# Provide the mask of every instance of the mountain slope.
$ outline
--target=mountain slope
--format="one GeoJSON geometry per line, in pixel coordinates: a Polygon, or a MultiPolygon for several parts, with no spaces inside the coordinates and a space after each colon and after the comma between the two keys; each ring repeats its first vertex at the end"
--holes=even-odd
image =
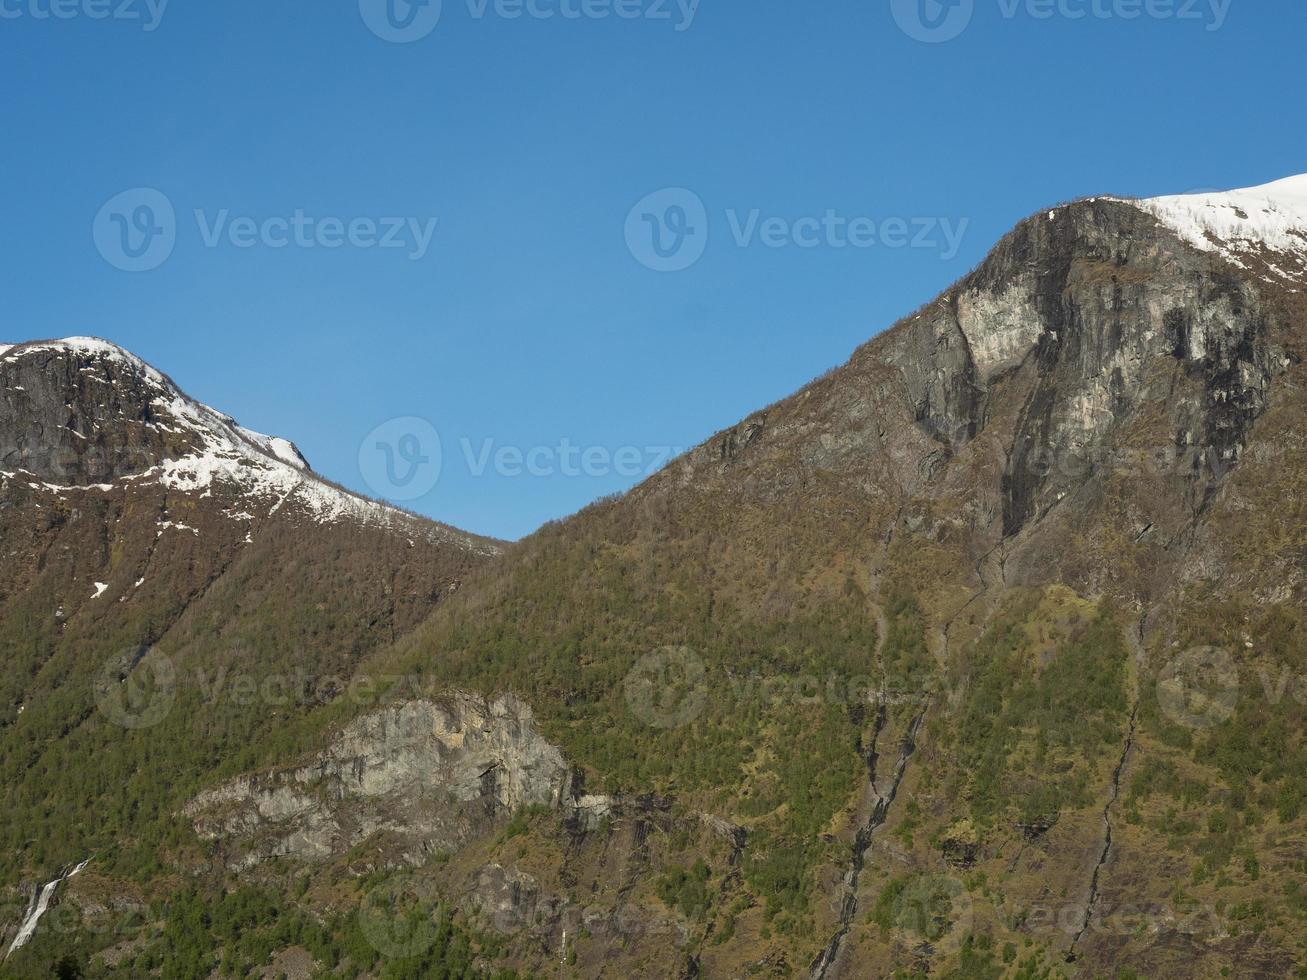
{"type": "MultiPolygon", "coordinates": [[[[781,975],[884,976],[894,971],[1055,969],[1079,977],[1130,967],[1147,976],[1217,975],[1222,967],[1270,976],[1292,971],[1304,932],[1297,898],[1268,906],[1263,890],[1300,895],[1302,706],[1288,695],[1270,703],[1257,678],[1300,672],[1306,525],[1294,488],[1306,470],[1303,360],[1307,312],[1294,278],[1307,216],[1298,209],[1263,233],[1240,191],[1229,206],[1251,215],[1232,238],[1197,246],[1172,203],[1087,200],[1038,214],[1019,225],[969,277],[802,391],[723,432],[628,495],[542,533],[400,645],[396,662],[423,665],[452,684],[527,697],[545,730],[605,793],[657,791],[746,829],[749,844],[724,867],[694,848],[645,867],[609,921],[675,913],[686,935],[679,945],[620,936],[636,975],[738,975],[760,968],[781,975]],[[1236,680],[1234,708],[1196,726],[1181,697],[1227,676],[1201,660],[1207,649],[1223,651],[1236,680]],[[691,915],[662,899],[657,880],[708,857],[712,900],[691,915]],[[651,727],[630,686],[648,673],[666,704],[651,727]],[[925,921],[911,909],[943,897],[945,914],[925,921]]],[[[566,930],[567,865],[533,870],[538,888],[563,902],[554,937],[566,930]]],[[[599,975],[615,940],[595,928],[577,951],[584,975],[599,975]]],[[[1301,178],[1276,186],[1278,215],[1300,199],[1301,178]]],[[[461,886],[476,900],[476,867],[461,886]]]]}
{"type": "Polygon", "coordinates": [[[7,346],[0,354],[0,628],[0,782],[4,812],[3,876],[7,886],[44,877],[70,853],[97,854],[88,872],[135,874],[164,860],[177,808],[212,772],[249,763],[278,740],[277,732],[337,695],[364,655],[414,627],[476,567],[500,554],[501,546],[349,494],[316,476],[291,443],[241,429],[231,419],[188,398],[165,376],[114,345],[88,338],[7,346]]]}
{"type": "MultiPolygon", "coordinates": [[[[1307,472],[1307,303],[1301,290],[1307,177],[1244,192],[1141,202],[1099,197],[1040,212],[1017,226],[970,276],[854,353],[847,364],[709,440],[630,493],[541,530],[499,561],[480,564],[419,624],[379,643],[360,617],[340,616],[351,645],[326,657],[358,678],[397,678],[381,704],[339,697],[189,776],[141,851],[211,891],[261,887],[339,930],[312,950],[322,968],[420,976],[425,950],[394,940],[396,924],[429,908],[454,909],[483,970],[506,966],[544,976],[1284,977],[1304,968],[1307,913],[1304,704],[1307,520],[1296,489],[1307,472]],[[379,902],[390,928],[365,928],[379,902]]],[[[223,663],[224,649],[206,643],[216,611],[176,620],[189,664],[223,663]]],[[[280,633],[263,619],[242,627],[275,662],[313,629],[280,633]]],[[[169,895],[165,870],[126,864],[104,870],[169,895]]],[[[40,813],[40,780],[25,759],[16,812],[40,813]]],[[[97,883],[90,867],[69,884],[69,902],[92,908],[97,883]]],[[[313,510],[304,509],[286,541],[324,540],[313,510]]],[[[56,840],[33,870],[85,856],[56,840]]],[[[204,935],[214,961],[238,945],[214,925],[204,935]]],[[[164,916],[170,930],[189,920],[179,899],[164,916]]],[[[252,970],[265,961],[246,949],[233,962],[252,970]]],[[[288,599],[270,591],[263,617],[288,599]]]]}

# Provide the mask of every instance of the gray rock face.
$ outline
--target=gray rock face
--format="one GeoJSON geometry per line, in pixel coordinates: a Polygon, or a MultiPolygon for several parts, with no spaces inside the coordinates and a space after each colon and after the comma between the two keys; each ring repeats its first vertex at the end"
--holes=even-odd
{"type": "Polygon", "coordinates": [[[1094,198],[1040,213],[1022,222],[1000,242],[978,268],[921,310],[861,347],[846,364],[693,450],[630,494],[651,515],[674,514],[682,494],[767,505],[802,500],[806,515],[823,506],[830,524],[868,504],[883,536],[904,529],[958,554],[970,585],[999,586],[1061,582],[1088,594],[1107,592],[1130,601],[1162,592],[1182,576],[1220,577],[1220,563],[1208,553],[1183,559],[1244,455],[1269,452],[1256,441],[1260,422],[1295,390],[1291,377],[1302,356],[1294,339],[1297,293],[1277,271],[1289,259],[1253,249],[1234,266],[1220,252],[1200,249],[1138,202],[1094,198]],[[1073,539],[1092,547],[1067,548],[1073,539]]]}
{"type": "Polygon", "coordinates": [[[1283,355],[1266,343],[1268,312],[1249,278],[1215,274],[1210,256],[1195,251],[1145,212],[1120,201],[1087,201],[1026,220],[999,244],[980,268],[896,335],[885,355],[903,374],[920,423],[956,450],[986,432],[995,400],[1018,395],[1022,401],[1013,431],[1002,435],[1010,449],[1003,477],[1003,534],[1013,535],[1073,491],[1103,462],[1114,427],[1155,405],[1166,405],[1170,448],[1179,460],[1200,446],[1174,474],[1179,480],[1198,484],[1200,494],[1238,459],[1253,421],[1264,410],[1269,381],[1283,366],[1283,355]],[[1160,369],[1179,365],[1191,383],[1178,392],[1160,369]]]}
{"type": "Polygon", "coordinates": [[[233,864],[246,868],[274,855],[319,861],[344,854],[358,844],[380,836],[409,863],[420,866],[432,853],[451,852],[524,806],[567,808],[587,825],[597,824],[609,810],[607,798],[573,795],[573,774],[558,750],[536,732],[530,707],[508,694],[493,701],[456,692],[440,700],[411,701],[382,708],[352,722],[328,748],[304,766],[238,779],[198,796],[185,810],[203,839],[230,841],[238,851],[233,864]]]}
{"type": "Polygon", "coordinates": [[[80,337],[54,341],[40,341],[0,348],[0,471],[29,473],[57,485],[84,486],[139,476],[167,461],[206,454],[277,460],[305,473],[311,468],[293,444],[239,427],[235,420],[186,396],[168,377],[125,350],[101,339],[80,337]]]}
{"type": "Polygon", "coordinates": [[[170,452],[181,454],[199,449],[195,436],[173,425],[167,409],[158,401],[165,391],[165,378],[132,357],[115,354],[107,344],[100,350],[77,351],[64,346],[38,344],[14,347],[0,355],[0,471],[25,471],[56,485],[104,484],[121,477],[139,474],[167,458],[170,452]]]}

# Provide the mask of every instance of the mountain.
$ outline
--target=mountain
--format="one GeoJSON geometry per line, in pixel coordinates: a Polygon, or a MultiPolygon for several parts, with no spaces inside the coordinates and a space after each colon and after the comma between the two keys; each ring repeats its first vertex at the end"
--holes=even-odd
{"type": "MultiPolygon", "coordinates": [[[[553,939],[587,930],[576,951],[583,975],[621,968],[634,975],[1042,975],[1289,975],[1301,955],[1303,702],[1293,695],[1303,667],[1304,516],[1295,489],[1305,470],[1304,177],[1232,195],[1137,202],[1100,197],[1041,212],[1018,225],[966,279],[856,352],[847,364],[708,441],[631,493],[538,534],[394,650],[398,662],[430,665],[457,686],[517,692],[596,792],[654,792],[741,829],[749,843],[739,851],[671,829],[657,844],[630,849],[605,932],[569,883],[588,852],[572,845],[552,864],[499,851],[441,873],[477,902],[479,865],[487,859],[531,875],[553,939]],[[705,900],[669,904],[659,882],[708,866],[705,900]],[[660,711],[635,710],[645,679],[660,686],[660,711]],[[671,921],[654,937],[626,935],[622,923],[671,921]]],[[[543,820],[542,839],[563,836],[543,820]]]]}
{"type": "Polygon", "coordinates": [[[3,786],[5,880],[44,878],[68,851],[98,854],[89,872],[156,864],[161,858],[163,826],[203,776],[269,743],[321,700],[331,698],[368,652],[413,628],[476,568],[500,554],[500,545],[355,496],[316,476],[291,442],[253,432],[183,394],[170,379],[114,345],[87,337],[3,347],[0,353],[0,644],[7,668],[0,677],[0,782],[3,786]],[[277,706],[227,687],[256,677],[283,693],[277,706]],[[155,722],[147,705],[155,693],[169,709],[155,722]]]}
{"type": "MultiPolygon", "coordinates": [[[[261,678],[311,632],[332,668],[377,683],[374,697],[323,696],[265,727],[172,710],[147,739],[71,713],[73,698],[52,680],[1,736],[6,812],[19,815],[6,882],[44,883],[97,847],[107,850],[64,886],[68,909],[100,910],[112,891],[131,892],[183,957],[144,937],[36,930],[27,964],[74,950],[95,971],[110,958],[135,970],[201,976],[220,961],[243,973],[306,956],[326,975],[416,976],[436,969],[557,976],[1281,977],[1307,969],[1307,831],[1303,686],[1307,521],[1297,488],[1307,470],[1307,176],[1248,190],[1139,201],[1099,196],[1043,211],[1019,223],[963,281],[857,350],[846,364],[705,442],[629,493],[545,528],[491,561],[450,530],[433,553],[464,560],[459,589],[403,617],[384,637],[351,608],[287,636],[281,610],[301,589],[267,590],[258,611],[232,613],[243,584],[148,642],[193,666],[238,662],[261,678]],[[50,775],[89,750],[105,761],[114,813],[50,775]],[[208,639],[216,631],[260,640],[258,658],[208,639]],[[157,792],[158,774],[176,771],[176,790],[157,792]],[[249,909],[249,936],[229,925],[249,909]],[[153,768],[133,784],[127,766],[153,768]]],[[[7,655],[38,677],[69,628],[98,654],[49,666],[51,678],[89,677],[127,632],[38,617],[33,587],[5,584],[28,618],[5,628],[7,655]]],[[[385,536],[385,525],[304,505],[284,530],[282,561],[345,534],[385,536]]],[[[66,532],[39,523],[63,487],[49,471],[4,484],[5,515],[14,494],[30,550],[66,532]]],[[[59,469],[131,497],[139,478],[176,511],[176,461],[118,473],[93,459],[59,469]]],[[[118,588],[81,549],[43,602],[118,588]]],[[[254,461],[311,479],[294,458],[217,420],[254,461]]],[[[113,515],[96,511],[81,524],[86,540],[113,515]]],[[[323,603],[355,592],[323,577],[323,603]]],[[[78,374],[57,367],[53,404],[78,374]]],[[[165,447],[168,461],[200,453],[190,442],[165,447]]]]}

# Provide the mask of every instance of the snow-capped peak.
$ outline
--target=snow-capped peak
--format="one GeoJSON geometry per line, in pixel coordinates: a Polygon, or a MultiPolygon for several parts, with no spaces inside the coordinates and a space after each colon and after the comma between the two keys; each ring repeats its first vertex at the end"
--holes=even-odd
{"type": "Polygon", "coordinates": [[[48,351],[67,351],[87,355],[100,355],[129,363],[140,372],[156,383],[168,383],[166,377],[134,354],[113,343],[100,338],[76,336],[61,339],[24,342],[15,344],[0,344],[0,358],[6,358],[13,352],[13,357],[48,351]]]}
{"type": "MultiPolygon", "coordinates": [[[[1153,198],[1132,202],[1155,216],[1189,243],[1202,250],[1218,252],[1242,266],[1241,255],[1264,251],[1287,254],[1301,258],[1307,255],[1307,174],[1290,177],[1260,186],[1221,192],[1202,192],[1153,198]]],[[[1304,269],[1275,269],[1288,278],[1303,279],[1304,269]]]]}
{"type": "MultiPolygon", "coordinates": [[[[217,484],[241,494],[251,506],[271,516],[286,507],[295,507],[320,523],[348,519],[374,524],[427,524],[419,519],[381,503],[355,495],[318,477],[292,442],[242,427],[230,416],[188,397],[171,379],[135,355],[113,343],[95,337],[74,337],[0,346],[0,367],[11,366],[34,354],[55,352],[72,355],[85,364],[80,370],[89,377],[106,382],[126,374],[139,380],[132,396],[148,401],[148,409],[133,421],[97,418],[89,420],[92,425],[141,424],[163,435],[156,443],[169,446],[149,468],[120,478],[131,481],[156,481],[172,489],[208,496],[217,484]]],[[[483,547],[475,538],[431,523],[431,534],[457,540],[469,547],[483,547]]],[[[46,485],[56,491],[77,489],[46,485]]]]}
{"type": "Polygon", "coordinates": [[[189,423],[188,427],[203,436],[217,436],[222,443],[245,444],[240,447],[287,463],[301,470],[311,470],[308,462],[293,443],[280,437],[266,435],[239,425],[235,419],[185,395],[171,379],[134,354],[116,344],[99,338],[81,336],[13,345],[0,345],[0,359],[11,359],[45,351],[64,351],[88,358],[102,358],[119,362],[128,366],[158,391],[154,401],[155,406],[167,410],[175,419],[189,423]]]}

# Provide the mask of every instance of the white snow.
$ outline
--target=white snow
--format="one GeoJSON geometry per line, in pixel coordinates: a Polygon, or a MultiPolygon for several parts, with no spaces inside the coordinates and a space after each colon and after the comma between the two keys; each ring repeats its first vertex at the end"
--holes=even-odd
{"type": "MultiPolygon", "coordinates": [[[[129,365],[156,389],[153,404],[158,416],[154,423],[159,429],[190,436],[196,448],[188,454],[122,480],[153,480],[173,489],[208,496],[217,482],[232,486],[247,499],[243,510],[231,518],[250,520],[255,500],[270,506],[269,515],[290,501],[301,506],[316,522],[325,523],[348,519],[372,524],[412,526],[416,519],[387,505],[371,501],[335,487],[318,477],[292,442],[242,427],[231,417],[189,398],[166,376],[136,356],[110,342],[90,337],[72,337],[64,339],[6,346],[0,349],[0,359],[8,361],[34,352],[64,350],[91,357],[101,357],[129,365]]],[[[496,552],[494,546],[432,524],[429,536],[488,554],[496,552]]],[[[193,531],[183,525],[163,524],[193,531]]],[[[108,484],[96,489],[113,489],[108,484]]],[[[48,487],[52,490],[76,489],[48,487]]]]}
{"type": "Polygon", "coordinates": [[[170,528],[185,531],[189,531],[198,536],[198,530],[183,523],[170,521],[162,521],[156,525],[160,529],[155,537],[162,536],[162,531],[170,528]]]}
{"type": "MultiPolygon", "coordinates": [[[[40,482],[28,482],[29,487],[33,489],[44,489],[57,494],[72,491],[91,491],[110,492],[115,489],[114,485],[110,484],[62,485],[40,482]]],[[[16,474],[4,474],[9,477],[16,474]]]]}
{"type": "Polygon", "coordinates": [[[6,954],[6,959],[18,949],[27,944],[31,939],[41,918],[45,913],[59,885],[81,872],[88,863],[89,859],[82,862],[66,874],[44,885],[38,895],[35,903],[29,907],[21,926],[6,954]]]}
{"type": "Polygon", "coordinates": [[[76,336],[57,340],[39,341],[5,346],[0,352],[0,358],[9,359],[37,352],[62,351],[71,351],[86,355],[96,355],[127,362],[157,384],[165,384],[167,380],[164,375],[139,358],[122,348],[100,338],[76,336]]]}
{"type": "MultiPolygon", "coordinates": [[[[1307,177],[1307,173],[1256,187],[1220,192],[1167,196],[1130,202],[1154,215],[1189,243],[1202,250],[1217,252],[1242,266],[1241,256],[1264,247],[1272,251],[1307,256],[1307,177]]],[[[1301,270],[1289,273],[1277,267],[1276,272],[1288,278],[1303,278],[1301,270]]]]}
{"type": "Polygon", "coordinates": [[[307,461],[293,443],[280,437],[263,435],[246,428],[237,426],[240,433],[251,441],[256,443],[264,452],[292,465],[299,469],[310,469],[307,461]]]}
{"type": "Polygon", "coordinates": [[[95,590],[92,598],[95,599],[100,597],[108,587],[108,583],[96,582],[94,584],[95,590]]]}

